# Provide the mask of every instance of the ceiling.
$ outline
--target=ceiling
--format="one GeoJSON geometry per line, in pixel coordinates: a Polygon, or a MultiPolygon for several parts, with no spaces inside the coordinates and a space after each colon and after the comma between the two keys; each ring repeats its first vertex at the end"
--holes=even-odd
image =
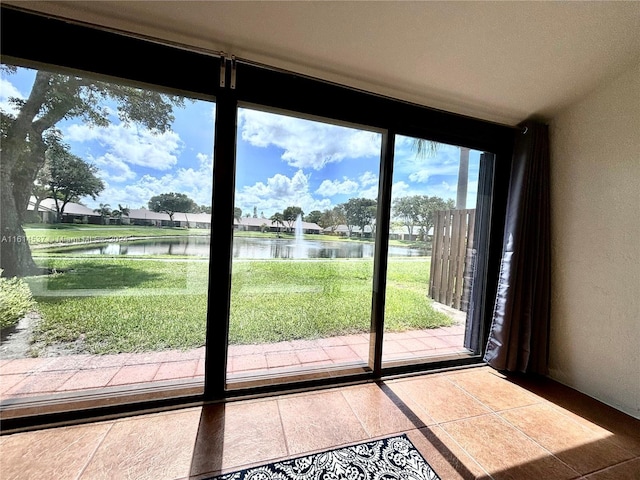
{"type": "Polygon", "coordinates": [[[640,61],[640,2],[545,2],[327,1],[77,1],[2,1],[20,7],[215,51],[223,51],[236,56],[428,106],[512,125],[531,116],[550,119],[560,110],[640,61]]]}

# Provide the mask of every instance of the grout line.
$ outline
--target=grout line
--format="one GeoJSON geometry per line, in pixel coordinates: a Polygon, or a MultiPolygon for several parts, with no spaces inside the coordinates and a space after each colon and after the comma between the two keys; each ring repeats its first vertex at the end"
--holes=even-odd
{"type": "Polygon", "coordinates": [[[76,480],[80,480],[83,475],[88,467],[94,459],[96,454],[98,450],[103,444],[106,438],[111,431],[114,427],[116,422],[114,420],[104,434],[102,438],[98,443],[93,452],[92,452],[84,466],[77,475],[76,480]]]}
{"type": "Polygon", "coordinates": [[[291,453],[287,439],[287,434],[283,420],[283,417],[281,407],[281,398],[275,398],[276,404],[277,405],[280,422],[283,434],[283,437],[285,448],[287,458],[292,455],[291,454],[291,453]]]}
{"type": "Polygon", "coordinates": [[[482,464],[469,452],[439,424],[435,425],[431,427],[424,426],[423,428],[433,431],[432,427],[436,427],[442,432],[463,452],[487,475],[490,479],[495,480],[494,478],[482,464]]]}

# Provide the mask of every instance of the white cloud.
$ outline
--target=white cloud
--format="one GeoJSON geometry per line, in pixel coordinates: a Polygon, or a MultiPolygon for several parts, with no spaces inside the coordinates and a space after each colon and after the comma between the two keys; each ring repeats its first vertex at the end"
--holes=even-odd
{"type": "Polygon", "coordinates": [[[235,205],[241,208],[244,213],[252,213],[254,206],[259,213],[263,211],[267,218],[277,212],[282,212],[287,206],[298,206],[306,213],[315,210],[324,210],[333,206],[329,199],[315,199],[309,191],[309,176],[304,174],[302,170],[298,170],[291,178],[281,174],[277,174],[269,178],[266,183],[258,182],[251,186],[246,186],[235,193],[235,205]]]}
{"type": "MultiPolygon", "coordinates": [[[[130,208],[138,208],[146,205],[151,197],[162,193],[173,192],[178,192],[186,194],[198,204],[211,205],[212,191],[212,157],[201,153],[197,153],[198,168],[179,168],[174,172],[157,177],[147,174],[141,177],[136,181],[123,186],[112,184],[121,180],[112,175],[106,179],[106,187],[95,202],[96,206],[100,202],[114,205],[119,203],[130,208]]],[[[87,205],[92,204],[92,200],[87,200],[87,205]]]]}
{"type": "Polygon", "coordinates": [[[310,168],[319,170],[330,163],[339,162],[346,158],[357,158],[373,156],[379,156],[381,136],[376,133],[275,114],[251,110],[241,110],[239,114],[239,128],[242,139],[257,147],[266,147],[273,145],[284,150],[281,158],[290,165],[297,168],[310,168]]]}
{"type": "Polygon", "coordinates": [[[366,172],[360,176],[359,180],[360,182],[363,187],[373,185],[378,183],[378,176],[372,172],[368,171],[366,172]]]}
{"type": "Polygon", "coordinates": [[[318,188],[315,193],[316,193],[324,197],[329,197],[340,194],[350,194],[358,190],[359,185],[358,183],[345,177],[342,182],[338,180],[324,180],[318,188]]]}
{"type": "Polygon", "coordinates": [[[92,163],[100,168],[100,178],[106,181],[121,182],[133,179],[137,176],[131,169],[128,164],[121,159],[109,153],[108,153],[100,157],[93,159],[92,163]]]}
{"type": "Polygon", "coordinates": [[[81,124],[74,124],[68,127],[65,132],[65,139],[81,143],[92,141],[98,141],[113,158],[117,158],[126,163],[161,170],[170,170],[178,161],[177,156],[182,148],[182,143],[178,134],[172,131],[161,133],[156,133],[144,128],[133,126],[127,126],[123,123],[116,125],[110,125],[106,127],[98,127],[81,124]]]}
{"type": "Polygon", "coordinates": [[[23,99],[24,97],[18,89],[9,81],[4,78],[0,78],[0,109],[9,114],[13,114],[14,116],[18,112],[16,108],[13,104],[9,102],[9,98],[13,97],[23,99]]]}
{"type": "Polygon", "coordinates": [[[411,189],[411,188],[407,183],[403,181],[399,181],[392,185],[392,199],[400,198],[414,194],[411,189]]]}

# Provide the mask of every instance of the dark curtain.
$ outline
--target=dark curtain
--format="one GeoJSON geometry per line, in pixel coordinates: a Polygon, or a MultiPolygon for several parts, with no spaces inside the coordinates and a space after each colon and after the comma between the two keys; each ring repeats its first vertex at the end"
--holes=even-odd
{"type": "Polygon", "coordinates": [[[523,131],[516,134],[506,214],[502,256],[494,309],[484,360],[495,369],[516,372],[546,374],[548,367],[548,341],[550,310],[550,224],[549,149],[548,126],[531,121],[519,125],[523,131]]]}

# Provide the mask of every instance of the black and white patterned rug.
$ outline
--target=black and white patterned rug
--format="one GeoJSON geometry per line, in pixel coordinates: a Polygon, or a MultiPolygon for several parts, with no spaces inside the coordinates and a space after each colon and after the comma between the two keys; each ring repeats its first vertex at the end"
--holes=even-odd
{"type": "Polygon", "coordinates": [[[402,435],[364,443],[282,461],[213,477],[209,480],[381,480],[441,480],[406,436],[402,435]]]}

